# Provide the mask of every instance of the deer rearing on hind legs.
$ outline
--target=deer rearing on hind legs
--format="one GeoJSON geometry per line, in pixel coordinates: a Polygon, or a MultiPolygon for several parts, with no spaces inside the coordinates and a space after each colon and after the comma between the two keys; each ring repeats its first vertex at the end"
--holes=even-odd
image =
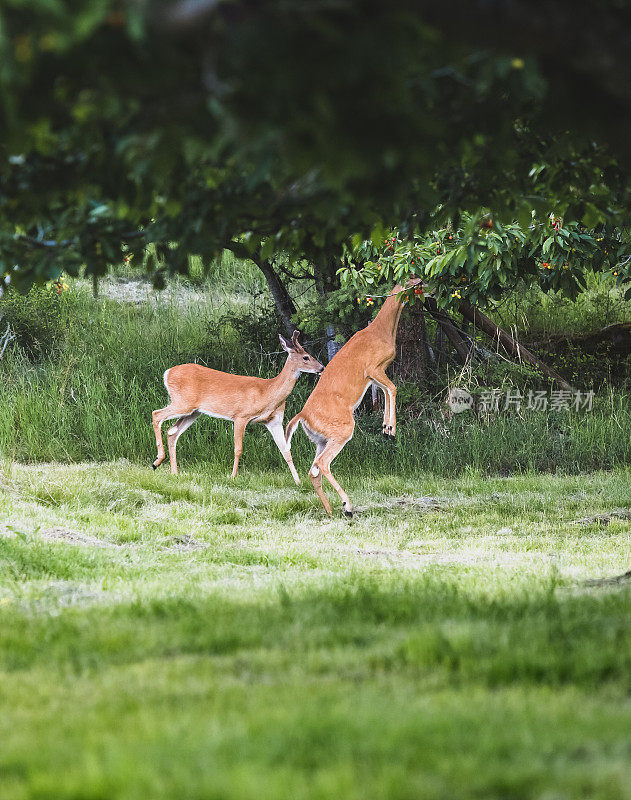
{"type": "Polygon", "coordinates": [[[384,390],[385,400],[383,434],[393,440],[396,430],[396,387],[384,372],[396,356],[396,333],[406,295],[404,290],[421,283],[421,278],[411,278],[403,288],[397,284],[388,296],[376,317],[367,327],[353,335],[331,360],[302,409],[289,423],[286,430],[286,438],[289,445],[296,428],[300,422],[308,437],[316,444],[315,458],[309,473],[312,484],[327,513],[331,515],[331,507],[322,487],[322,476],[326,477],[342,501],[344,512],[347,516],[353,516],[350,499],[330,472],[330,466],[332,461],[352,437],[355,425],[354,412],[370,385],[374,384],[384,390]]]}
{"type": "Polygon", "coordinates": [[[280,375],[270,379],[229,374],[196,364],[184,364],[167,369],[164,375],[164,383],[171,401],[165,408],[153,411],[152,415],[158,453],[152,468],[157,468],[165,459],[161,428],[164,421],[179,417],[178,422],[169,429],[167,435],[171,472],[177,475],[176,444],[181,434],[202,414],[229,420],[234,423],[234,459],[232,476],[236,478],[245,427],[250,422],[262,422],[270,432],[287,463],[295,482],[300,481],[292,460],[290,447],[286,442],[283,430],[283,419],[285,402],[301,372],[322,373],[324,366],[304,350],[298,341],[298,332],[294,331],[290,341],[279,335],[281,346],[289,354],[280,375]]]}

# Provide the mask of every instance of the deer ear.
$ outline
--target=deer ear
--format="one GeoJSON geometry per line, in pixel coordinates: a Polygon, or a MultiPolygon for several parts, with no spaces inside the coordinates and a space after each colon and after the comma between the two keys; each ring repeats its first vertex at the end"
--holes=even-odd
{"type": "Polygon", "coordinates": [[[279,335],[279,339],[281,346],[284,351],[289,353],[290,352],[292,348],[289,342],[280,334],[279,335]]]}
{"type": "Polygon", "coordinates": [[[291,342],[294,347],[298,345],[299,344],[298,339],[300,334],[298,330],[294,330],[294,331],[291,338],[291,342]]]}

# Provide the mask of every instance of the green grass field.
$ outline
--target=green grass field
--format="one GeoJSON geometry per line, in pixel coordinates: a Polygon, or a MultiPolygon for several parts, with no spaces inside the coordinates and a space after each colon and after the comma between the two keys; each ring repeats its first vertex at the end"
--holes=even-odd
{"type": "MultiPolygon", "coordinates": [[[[360,510],[352,521],[324,516],[309,485],[295,487],[288,472],[245,469],[235,482],[215,467],[188,469],[180,476],[127,463],[22,466],[5,460],[0,469],[0,800],[44,799],[279,798],[630,798],[631,790],[631,581],[601,581],[631,569],[630,472],[625,469],[579,476],[527,475],[499,478],[389,477],[341,467],[337,473],[360,510]]],[[[309,464],[299,457],[302,475],[309,464]]]]}
{"type": "MultiPolygon", "coordinates": [[[[268,433],[258,425],[247,429],[239,479],[229,480],[233,447],[230,425],[203,418],[179,441],[180,477],[149,469],[156,452],[150,411],[167,403],[161,375],[167,367],[194,359],[223,370],[268,376],[281,369],[276,319],[262,311],[261,276],[232,261],[203,286],[171,282],[165,294],[152,296],[146,284],[106,281],[97,300],[79,280],[61,297],[43,288],[23,297],[7,293],[0,309],[17,337],[0,362],[0,800],[238,800],[486,798],[631,798],[631,580],[617,577],[631,569],[631,412],[628,382],[600,385],[592,411],[514,412],[478,419],[465,414],[445,419],[437,398],[419,397],[415,386],[400,385],[397,443],[382,441],[380,414],[360,414],[354,438],[336,460],[333,470],[359,510],[352,522],[343,518],[333,492],[334,518],[326,518],[305,476],[314,452],[301,431],[292,446],[303,485],[297,489],[268,433]]],[[[535,328],[568,330],[609,320],[610,287],[595,287],[581,307],[532,301],[535,328]]],[[[288,401],[286,420],[299,410],[315,381],[303,376],[288,401]]],[[[489,386],[518,386],[528,378],[512,368],[489,386]]],[[[503,310],[517,321],[526,313],[518,300],[503,310]]],[[[589,375],[580,371],[578,387],[589,387],[589,375]]],[[[613,305],[618,319],[628,307],[613,305]]]]}

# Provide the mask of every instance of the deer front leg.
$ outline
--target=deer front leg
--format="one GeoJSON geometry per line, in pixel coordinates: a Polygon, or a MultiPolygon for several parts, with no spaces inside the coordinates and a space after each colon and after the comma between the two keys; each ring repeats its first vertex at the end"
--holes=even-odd
{"type": "Polygon", "coordinates": [[[388,427],[390,423],[390,397],[388,393],[384,388],[378,384],[373,382],[373,385],[383,389],[384,395],[384,413],[382,431],[384,436],[388,437],[388,427]]]}
{"type": "Polygon", "coordinates": [[[173,407],[170,404],[168,407],[152,411],[152,417],[153,427],[155,435],[157,448],[157,456],[152,465],[154,470],[165,460],[165,454],[161,431],[162,425],[166,420],[175,418],[182,415],[174,411],[173,407]]]}
{"type": "Polygon", "coordinates": [[[234,420],[234,461],[232,473],[232,479],[237,476],[239,461],[242,451],[242,445],[244,433],[248,420],[244,419],[238,418],[234,420]]]}
{"type": "Polygon", "coordinates": [[[300,484],[300,479],[293,463],[290,446],[286,441],[282,422],[283,418],[283,414],[281,413],[264,424],[272,436],[287,464],[294,480],[296,484],[300,484]]]}
{"type": "Polygon", "coordinates": [[[374,369],[367,376],[384,391],[385,399],[384,423],[383,434],[393,440],[396,432],[396,387],[386,374],[384,370],[380,369],[374,369]]]}

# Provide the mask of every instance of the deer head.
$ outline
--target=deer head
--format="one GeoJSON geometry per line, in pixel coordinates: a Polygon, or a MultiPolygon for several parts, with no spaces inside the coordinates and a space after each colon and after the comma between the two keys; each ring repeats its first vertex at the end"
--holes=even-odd
{"type": "Polygon", "coordinates": [[[299,331],[294,331],[290,340],[286,339],[279,333],[279,339],[282,347],[288,355],[288,360],[295,371],[320,374],[324,370],[324,366],[317,360],[305,351],[298,341],[299,331]]]}

